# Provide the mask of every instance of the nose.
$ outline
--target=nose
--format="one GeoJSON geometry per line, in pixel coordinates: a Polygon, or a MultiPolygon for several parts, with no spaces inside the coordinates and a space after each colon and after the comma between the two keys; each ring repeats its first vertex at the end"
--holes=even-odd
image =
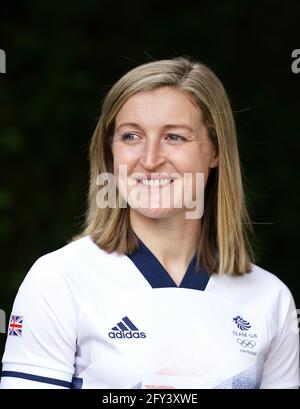
{"type": "Polygon", "coordinates": [[[163,152],[163,148],[159,139],[153,140],[148,139],[145,143],[143,148],[143,152],[141,153],[140,162],[141,164],[145,169],[152,170],[157,168],[164,163],[167,159],[165,153],[163,152]]]}

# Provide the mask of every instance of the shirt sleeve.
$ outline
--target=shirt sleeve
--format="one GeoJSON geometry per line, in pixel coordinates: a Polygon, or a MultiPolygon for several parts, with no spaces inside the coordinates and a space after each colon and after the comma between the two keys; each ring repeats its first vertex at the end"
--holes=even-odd
{"type": "MultiPolygon", "coordinates": [[[[261,386],[262,389],[299,389],[299,333],[297,316],[297,312],[293,298],[288,288],[285,286],[278,300],[278,314],[273,314],[279,318],[275,330],[275,335],[272,341],[265,360],[263,376],[261,386]]],[[[275,317],[272,317],[272,322],[276,321],[275,317]]]]}
{"type": "Polygon", "coordinates": [[[2,362],[3,364],[1,382],[1,388],[70,388],[74,371],[77,331],[77,316],[70,286],[56,260],[49,254],[38,259],[29,271],[18,292],[14,303],[10,319],[5,350],[2,362]]]}

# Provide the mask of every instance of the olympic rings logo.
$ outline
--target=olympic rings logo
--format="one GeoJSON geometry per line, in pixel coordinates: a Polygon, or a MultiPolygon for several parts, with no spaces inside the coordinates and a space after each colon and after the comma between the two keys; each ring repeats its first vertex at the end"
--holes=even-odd
{"type": "Polygon", "coordinates": [[[239,338],[238,337],[237,341],[242,347],[247,348],[254,348],[256,346],[256,342],[253,340],[247,340],[239,338]]]}

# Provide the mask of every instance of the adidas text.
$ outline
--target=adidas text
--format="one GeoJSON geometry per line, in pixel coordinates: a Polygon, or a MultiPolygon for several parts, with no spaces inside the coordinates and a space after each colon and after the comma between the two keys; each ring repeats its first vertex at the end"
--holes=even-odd
{"type": "Polygon", "coordinates": [[[110,338],[146,338],[146,334],[144,332],[130,331],[110,331],[108,334],[110,338]]]}

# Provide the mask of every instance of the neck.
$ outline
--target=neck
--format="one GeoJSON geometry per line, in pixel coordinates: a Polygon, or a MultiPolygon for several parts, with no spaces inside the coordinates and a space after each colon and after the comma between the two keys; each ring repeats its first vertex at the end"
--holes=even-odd
{"type": "Polygon", "coordinates": [[[186,219],[180,215],[177,217],[164,218],[160,219],[156,218],[150,218],[142,215],[133,209],[130,209],[130,220],[132,228],[136,234],[157,258],[169,273],[176,283],[180,282],[193,256],[196,253],[201,232],[201,220],[197,219],[186,219]]]}

